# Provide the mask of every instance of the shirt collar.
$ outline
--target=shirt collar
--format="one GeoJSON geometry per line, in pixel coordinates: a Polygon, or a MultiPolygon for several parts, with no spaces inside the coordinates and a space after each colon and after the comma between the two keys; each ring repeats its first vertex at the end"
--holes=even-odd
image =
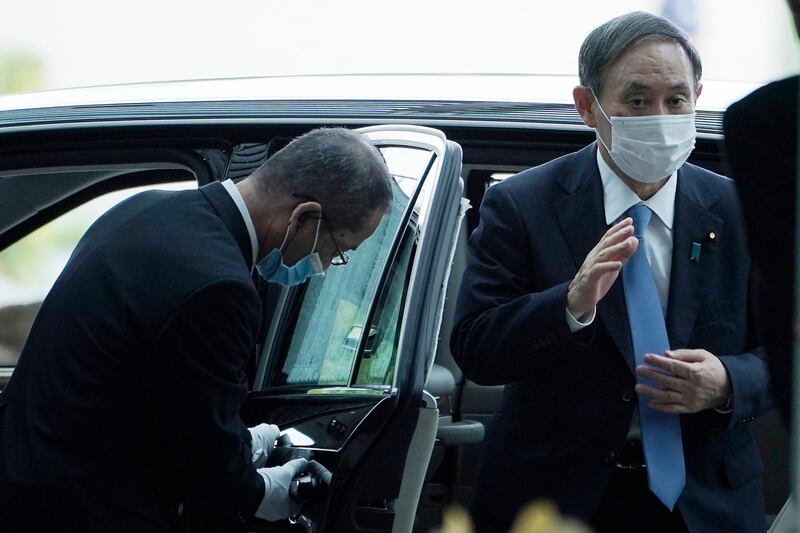
{"type": "Polygon", "coordinates": [[[242,196],[232,180],[229,179],[222,182],[222,184],[230,195],[239,210],[241,214],[248,232],[250,239],[252,254],[252,260],[251,267],[256,264],[258,248],[257,238],[253,222],[242,196]]]}
{"type": "Polygon", "coordinates": [[[642,203],[648,206],[658,217],[668,229],[672,229],[674,218],[674,208],[677,185],[677,172],[673,173],[662,188],[648,200],[643,201],[619,178],[602,157],[599,147],[596,156],[603,187],[606,222],[609,226],[619,219],[628,209],[637,204],[642,203]]]}

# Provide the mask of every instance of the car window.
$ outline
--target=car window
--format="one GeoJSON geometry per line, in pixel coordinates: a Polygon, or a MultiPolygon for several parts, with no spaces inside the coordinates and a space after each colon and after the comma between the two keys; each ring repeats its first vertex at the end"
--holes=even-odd
{"type": "Polygon", "coordinates": [[[78,241],[91,224],[110,208],[127,198],[145,190],[158,189],[178,190],[197,187],[196,181],[182,181],[119,190],[95,198],[49,222],[0,252],[0,366],[15,366],[30,328],[41,303],[65,265],[78,241]]]}
{"type": "Polygon", "coordinates": [[[403,238],[400,251],[392,265],[386,285],[381,295],[375,315],[371,323],[363,354],[357,367],[355,385],[391,385],[393,382],[396,357],[399,344],[402,311],[409,280],[410,267],[413,261],[413,254],[416,249],[417,235],[415,224],[410,224],[403,238]]]}
{"type": "Polygon", "coordinates": [[[381,150],[394,177],[393,200],[389,211],[373,235],[350,254],[350,264],[330,267],[325,276],[314,278],[308,284],[291,336],[286,355],[271,385],[321,385],[348,386],[355,383],[369,385],[389,385],[393,379],[402,304],[408,270],[413,253],[415,238],[412,221],[407,221],[408,204],[430,166],[433,154],[427,150],[403,147],[388,147],[381,150]],[[387,261],[392,261],[384,289],[378,295],[378,289],[387,261]],[[379,297],[375,314],[367,332],[366,324],[372,304],[379,297]],[[364,335],[368,338],[364,342],[363,361],[359,361],[358,349],[364,335]],[[402,235],[401,248],[393,250],[398,234],[402,235]]]}

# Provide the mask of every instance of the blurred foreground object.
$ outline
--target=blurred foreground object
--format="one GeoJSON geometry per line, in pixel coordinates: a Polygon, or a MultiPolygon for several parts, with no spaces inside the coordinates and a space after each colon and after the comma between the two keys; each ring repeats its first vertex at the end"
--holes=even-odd
{"type": "Polygon", "coordinates": [[[472,533],[473,529],[472,522],[467,511],[462,506],[453,505],[444,510],[443,517],[442,527],[437,533],[472,533]]]}
{"type": "MultiPolygon", "coordinates": [[[[510,533],[591,533],[592,530],[574,518],[562,516],[555,505],[546,501],[536,501],[523,508],[518,515],[510,533]]],[[[462,507],[454,506],[447,509],[444,514],[442,528],[439,533],[472,533],[473,529],[472,523],[467,512],[462,507]]]]}
{"type": "Polygon", "coordinates": [[[511,533],[590,533],[591,529],[576,519],[569,517],[562,516],[554,504],[547,501],[535,501],[522,509],[515,520],[511,533]]]}

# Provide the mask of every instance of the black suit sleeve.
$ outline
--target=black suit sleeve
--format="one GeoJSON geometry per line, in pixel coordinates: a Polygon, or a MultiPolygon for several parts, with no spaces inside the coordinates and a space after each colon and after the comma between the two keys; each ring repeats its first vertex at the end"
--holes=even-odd
{"type": "Polygon", "coordinates": [[[501,185],[488,189],[481,207],[481,223],[469,239],[468,263],[462,279],[451,341],[452,353],[467,377],[480,384],[494,385],[511,383],[525,378],[538,368],[556,362],[562,352],[563,344],[577,342],[571,335],[566,320],[566,297],[568,281],[541,291],[532,291],[530,286],[532,262],[527,241],[528,233],[524,227],[514,199],[501,185]]]}
{"type": "Polygon", "coordinates": [[[240,282],[218,282],[197,290],[178,307],[156,339],[155,377],[161,416],[159,422],[163,436],[166,455],[173,463],[179,482],[177,489],[194,502],[206,502],[223,512],[240,512],[246,516],[254,514],[264,494],[264,481],[251,465],[250,437],[238,414],[247,391],[246,364],[254,346],[254,338],[260,315],[258,299],[252,289],[240,282]]]}
{"type": "Polygon", "coordinates": [[[787,428],[791,419],[791,398],[793,326],[794,312],[795,226],[797,163],[798,96],[799,78],[795,76],[763,87],[727,108],[724,119],[726,159],[730,176],[735,180],[739,190],[753,258],[754,268],[759,274],[756,289],[761,324],[767,348],[767,357],[774,393],[787,428]]]}
{"type": "MultiPolygon", "coordinates": [[[[762,325],[759,314],[760,304],[756,296],[760,276],[757,268],[751,262],[747,290],[747,327],[746,352],[738,354],[718,354],[729,376],[733,402],[732,411],[726,420],[729,427],[749,422],[771,410],[773,403],[773,392],[770,382],[768,368],[765,359],[765,352],[762,325]]],[[[736,187],[729,181],[730,193],[723,204],[731,214],[727,218],[738,221],[744,220],[736,187]]],[[[742,223],[736,223],[737,235],[736,241],[741,244],[736,248],[740,250],[747,248],[744,227],[742,223]]]]}

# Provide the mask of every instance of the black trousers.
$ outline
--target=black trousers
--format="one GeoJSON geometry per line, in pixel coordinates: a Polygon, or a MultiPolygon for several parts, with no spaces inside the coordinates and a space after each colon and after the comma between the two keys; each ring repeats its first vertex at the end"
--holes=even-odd
{"type": "Polygon", "coordinates": [[[671,513],[650,490],[648,486],[646,469],[628,469],[616,468],[608,487],[591,522],[592,528],[598,533],[689,533],[677,507],[671,513]]]}

